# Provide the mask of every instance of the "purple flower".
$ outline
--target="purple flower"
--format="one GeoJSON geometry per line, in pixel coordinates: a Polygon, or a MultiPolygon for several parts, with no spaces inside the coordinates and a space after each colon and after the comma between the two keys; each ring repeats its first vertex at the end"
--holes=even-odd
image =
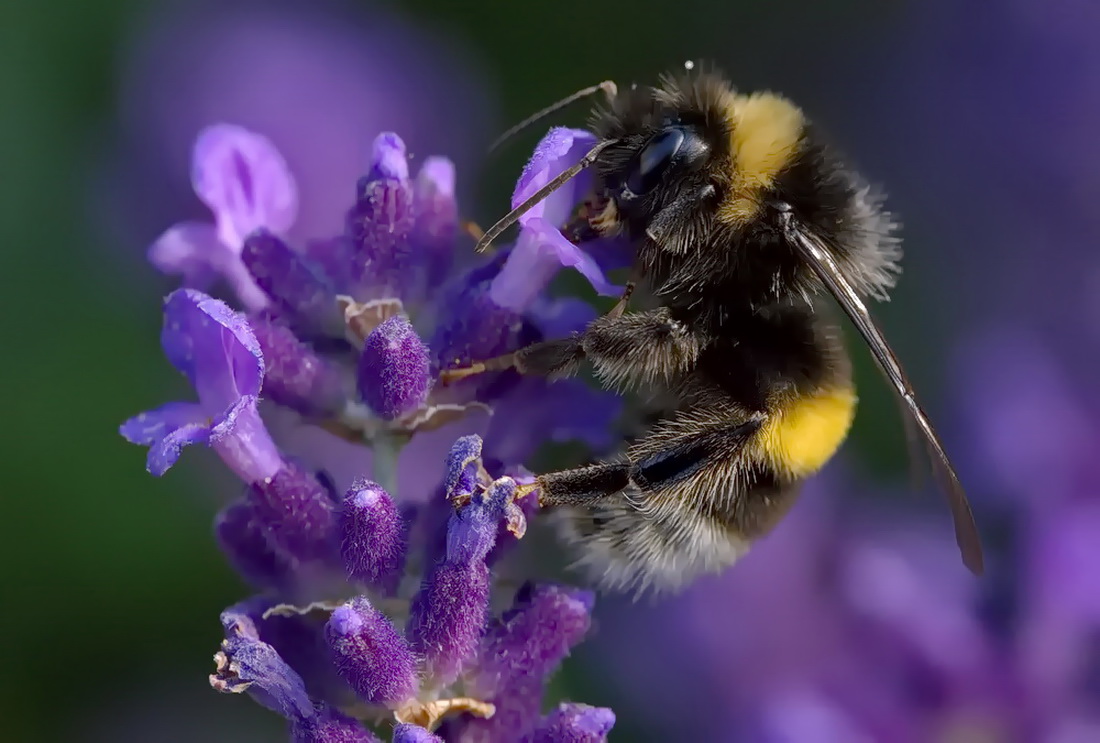
{"type": "Polygon", "coordinates": [[[240,256],[246,237],[256,230],[265,229],[277,234],[287,232],[293,224],[297,211],[297,186],[280,153],[267,138],[238,126],[221,124],[208,127],[199,135],[192,154],[192,186],[197,196],[213,212],[214,224],[187,222],[172,226],[150,248],[149,258],[161,271],[182,274],[187,283],[204,289],[214,274],[220,274],[230,282],[242,302],[250,308],[264,307],[267,299],[249,275],[240,256]]]}
{"type": "MultiPolygon", "coordinates": [[[[567,239],[560,231],[592,187],[592,176],[586,170],[535,206],[520,218],[521,231],[517,242],[489,291],[491,298],[498,306],[515,309],[526,308],[562,265],[576,268],[600,294],[610,296],[619,295],[623,289],[607,282],[597,261],[567,239]]],[[[513,209],[563,171],[580,160],[596,142],[594,135],[585,131],[554,127],[540,142],[517,183],[512,202],[513,209]]]]}
{"type": "MultiPolygon", "coordinates": [[[[602,740],[613,721],[609,711],[569,706],[543,718],[541,700],[549,677],[588,630],[592,596],[564,587],[541,585],[521,593],[512,612],[497,618],[491,610],[497,567],[539,509],[532,496],[518,503],[516,477],[532,482],[523,464],[541,442],[577,440],[606,449],[619,402],[577,380],[558,384],[505,371],[468,385],[440,386],[435,377],[445,365],[513,350],[551,334],[577,331],[595,314],[575,301],[549,301],[541,293],[562,265],[597,265],[554,233],[567,219],[566,193],[538,213],[547,222],[522,226],[520,243],[482,262],[448,274],[459,238],[454,166],[446,158],[429,157],[412,177],[404,143],[395,133],[379,133],[340,227],[305,240],[295,238],[289,171],[269,141],[235,126],[214,126],[196,148],[196,191],[215,213],[216,246],[193,244],[174,268],[193,267],[187,281],[242,277],[237,296],[251,310],[244,316],[194,289],[181,289],[168,302],[164,350],[197,389],[203,430],[193,439],[210,443],[247,484],[244,496],[220,512],[214,532],[229,560],[262,595],[233,609],[215,688],[249,691],[288,720],[294,741],[375,740],[365,721],[396,720],[396,740],[433,740],[444,724],[487,741],[510,740],[516,731],[545,740],[602,740]],[[524,297],[498,304],[492,291],[524,281],[524,297]],[[526,254],[530,276],[501,274],[511,256],[526,254]],[[426,345],[416,326],[434,330],[426,345]],[[243,406],[247,419],[224,414],[243,406]]],[[[122,426],[126,437],[151,445],[150,462],[175,461],[179,433],[147,415],[122,426]]],[[[576,151],[542,146],[525,178],[528,185],[568,166],[576,151]]]]}
{"type": "Polygon", "coordinates": [[[130,442],[150,446],[146,468],[159,477],[176,462],[183,447],[195,443],[206,443],[217,452],[224,462],[246,482],[257,482],[273,476],[282,465],[282,460],[259,415],[257,404],[264,373],[264,361],[255,337],[244,318],[221,302],[194,290],[178,290],[166,300],[162,346],[171,363],[188,378],[198,395],[199,403],[169,403],[157,409],[142,413],[124,423],[119,431],[130,442]]]}

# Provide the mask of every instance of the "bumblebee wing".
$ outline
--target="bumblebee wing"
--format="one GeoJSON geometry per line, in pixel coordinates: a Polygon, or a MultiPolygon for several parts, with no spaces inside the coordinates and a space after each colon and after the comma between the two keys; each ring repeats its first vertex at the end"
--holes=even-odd
{"type": "Polygon", "coordinates": [[[956,538],[965,565],[978,576],[985,570],[980,538],[969,503],[957,475],[931,422],[919,404],[912,386],[899,361],[870,314],[864,302],[841,271],[830,252],[817,236],[800,226],[789,214],[786,224],[787,235],[810,267],[832,294],[856,327],[867,344],[880,368],[898,393],[903,409],[910,421],[907,425],[907,438],[920,437],[928,451],[935,477],[946,493],[953,518],[956,538]]]}

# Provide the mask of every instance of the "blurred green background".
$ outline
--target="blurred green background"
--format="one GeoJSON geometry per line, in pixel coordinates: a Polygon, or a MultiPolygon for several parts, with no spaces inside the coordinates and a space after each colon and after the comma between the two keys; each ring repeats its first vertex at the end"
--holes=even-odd
{"type": "MultiPolygon", "coordinates": [[[[39,3],[9,0],[0,12],[0,153],[0,200],[4,407],[6,415],[0,486],[3,495],[0,636],[0,738],[13,741],[200,740],[280,740],[281,722],[249,701],[217,696],[205,682],[220,635],[216,615],[246,591],[218,554],[209,529],[221,480],[205,453],[195,452],[161,481],[144,473],[144,450],[125,443],[115,432],[123,418],[183,392],[183,385],[159,353],[157,299],[169,284],[140,262],[144,246],[110,244],[91,184],[118,124],[120,78],[127,50],[163,7],[135,0],[39,3]]],[[[907,191],[904,168],[906,140],[880,125],[893,114],[873,59],[896,42],[905,21],[905,3],[876,0],[730,2],[637,0],[615,4],[575,0],[476,4],[415,0],[386,7],[409,21],[449,33],[485,71],[484,86],[499,103],[494,132],[563,94],[603,79],[646,81],[689,58],[715,60],[744,88],[774,87],[796,99],[877,180],[887,180],[908,226],[907,279],[882,317],[921,387],[932,396],[939,382],[933,350],[949,306],[924,301],[941,266],[921,250],[923,195],[907,191]]],[[[892,476],[903,461],[902,439],[888,396],[864,365],[863,406],[854,446],[873,471],[892,476]]],[[[499,213],[535,133],[493,162],[481,180],[477,215],[484,224],[499,213]]],[[[578,110],[561,118],[579,125],[584,115],[578,110]]]]}

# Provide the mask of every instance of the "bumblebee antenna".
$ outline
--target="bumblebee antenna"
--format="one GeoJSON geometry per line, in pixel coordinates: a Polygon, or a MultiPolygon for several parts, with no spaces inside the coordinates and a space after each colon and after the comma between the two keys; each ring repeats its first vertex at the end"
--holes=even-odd
{"type": "Polygon", "coordinates": [[[503,133],[491,144],[488,151],[492,153],[510,139],[535,123],[577,101],[603,91],[609,101],[614,99],[617,94],[617,87],[614,81],[606,80],[598,84],[584,88],[563,98],[526,118],[503,133]]]}
{"type": "Polygon", "coordinates": [[[565,170],[513,209],[485,232],[483,236],[479,239],[475,247],[477,253],[484,253],[496,238],[528,211],[583,170],[591,165],[605,148],[618,142],[618,140],[604,140],[599,142],[590,149],[579,162],[565,170]]]}

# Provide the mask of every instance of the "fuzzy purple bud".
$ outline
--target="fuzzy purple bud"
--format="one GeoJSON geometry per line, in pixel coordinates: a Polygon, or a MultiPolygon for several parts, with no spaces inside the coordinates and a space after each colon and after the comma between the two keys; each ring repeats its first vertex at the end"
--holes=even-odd
{"type": "Polygon", "coordinates": [[[594,707],[588,705],[571,703],[562,703],[545,717],[527,743],[601,743],[605,741],[616,720],[614,713],[610,709],[594,707]]]}
{"type": "Polygon", "coordinates": [[[244,242],[241,258],[256,283],[268,296],[280,312],[303,321],[313,330],[339,336],[342,326],[342,320],[334,299],[335,291],[318,269],[310,264],[307,258],[293,250],[282,240],[267,230],[260,229],[250,234],[244,242]]]}
{"type": "Polygon", "coordinates": [[[359,181],[356,202],[347,215],[346,232],[354,250],[354,265],[358,267],[357,280],[364,289],[390,288],[400,285],[401,270],[408,261],[410,252],[409,239],[415,220],[412,186],[409,182],[405,145],[397,135],[384,132],[376,138],[373,148],[373,160],[370,174],[359,181]]]}
{"type": "Polygon", "coordinates": [[[395,589],[404,565],[406,545],[405,526],[392,498],[380,485],[360,478],[347,490],[340,516],[341,552],[347,574],[351,580],[390,590],[395,589]]]}
{"type": "Polygon", "coordinates": [[[326,637],[339,673],[365,702],[396,708],[414,698],[418,688],[416,661],[405,641],[387,618],[380,612],[374,609],[365,597],[358,597],[338,608],[333,612],[326,626],[326,637]]]}
{"type": "Polygon", "coordinates": [[[435,735],[428,730],[418,725],[407,723],[403,723],[395,726],[392,739],[393,743],[444,743],[443,739],[435,735]]]}
{"type": "Polygon", "coordinates": [[[466,664],[475,654],[487,618],[491,584],[489,567],[482,561],[459,563],[444,561],[434,567],[429,577],[413,601],[406,633],[413,650],[422,657],[427,678],[432,686],[446,686],[456,679],[466,664]]]}
{"type": "Polygon", "coordinates": [[[319,355],[309,346],[299,340],[291,329],[274,320],[265,313],[250,317],[250,324],[263,352],[266,368],[262,391],[264,396],[306,416],[315,417],[331,416],[344,407],[345,396],[339,372],[329,361],[319,355]]]}
{"type": "Polygon", "coordinates": [[[318,711],[316,715],[308,719],[295,722],[292,726],[292,743],[381,743],[380,739],[375,736],[356,720],[326,706],[318,711]]]}
{"type": "Polygon", "coordinates": [[[258,522],[271,542],[287,554],[299,560],[327,559],[334,554],[335,540],[335,506],[327,490],[315,476],[289,461],[271,478],[252,484],[248,492],[248,501],[258,522]]]}
{"type": "Polygon", "coordinates": [[[229,504],[218,515],[215,521],[215,534],[220,547],[233,567],[247,582],[257,589],[280,588],[285,587],[293,571],[293,560],[275,549],[268,540],[262,528],[255,518],[251,506],[242,500],[229,504]]]}
{"type": "Polygon", "coordinates": [[[360,396],[377,415],[386,420],[392,420],[421,406],[427,398],[432,385],[428,349],[405,317],[398,315],[388,319],[375,328],[366,339],[358,364],[357,382],[360,396]]]}

